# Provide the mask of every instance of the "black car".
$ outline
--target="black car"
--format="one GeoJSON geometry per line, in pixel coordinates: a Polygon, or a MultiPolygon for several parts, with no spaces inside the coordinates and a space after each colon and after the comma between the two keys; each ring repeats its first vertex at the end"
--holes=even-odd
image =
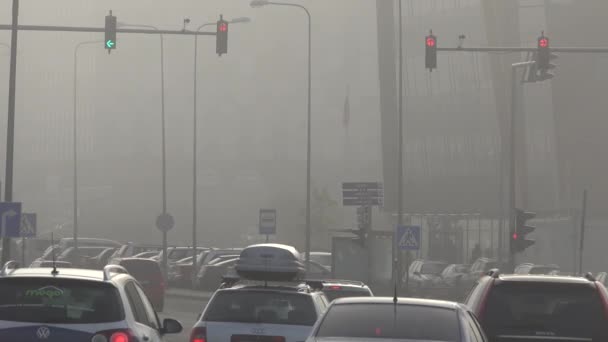
{"type": "Polygon", "coordinates": [[[547,275],[501,275],[498,270],[493,270],[479,280],[464,302],[478,317],[490,340],[498,342],[513,341],[608,341],[608,292],[604,286],[590,275],[582,277],[547,275]]]}

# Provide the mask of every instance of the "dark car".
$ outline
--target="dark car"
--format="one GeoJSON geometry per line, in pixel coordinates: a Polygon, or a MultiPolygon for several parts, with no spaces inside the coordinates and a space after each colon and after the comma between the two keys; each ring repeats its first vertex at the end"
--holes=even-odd
{"type": "Polygon", "coordinates": [[[332,301],[339,298],[354,297],[370,297],[374,295],[371,290],[367,285],[362,282],[357,281],[341,280],[326,280],[322,282],[322,291],[325,295],[328,301],[332,301]]]}
{"type": "Polygon", "coordinates": [[[424,341],[431,342],[447,341],[470,342],[487,342],[485,335],[476,318],[466,306],[453,302],[413,298],[369,297],[367,298],[354,297],[334,300],[324,313],[317,321],[306,342],[334,342],[339,341],[382,342],[387,341],[420,342],[424,341]]]}
{"type": "Polygon", "coordinates": [[[513,341],[608,341],[608,290],[591,276],[581,277],[546,275],[502,275],[496,269],[480,279],[470,293],[465,303],[478,317],[490,340],[498,342],[513,341]]]}
{"type": "Polygon", "coordinates": [[[83,268],[90,268],[89,260],[94,257],[98,255],[109,247],[101,246],[87,246],[85,247],[78,247],[77,251],[75,247],[69,247],[62,252],[59,256],[58,255],[56,261],[63,261],[71,263],[74,267],[83,268]]]}
{"type": "Polygon", "coordinates": [[[116,264],[125,268],[141,285],[146,295],[154,307],[156,311],[163,312],[164,304],[164,300],[166,288],[165,282],[159,265],[156,261],[150,259],[138,258],[123,258],[125,259],[116,260],[116,264]]]}
{"type": "Polygon", "coordinates": [[[199,289],[203,290],[208,291],[216,290],[222,282],[222,277],[226,275],[235,275],[230,273],[234,273],[233,269],[236,264],[238,257],[233,259],[222,260],[218,262],[212,262],[208,264],[203,266],[201,272],[202,275],[200,279],[199,289]]]}

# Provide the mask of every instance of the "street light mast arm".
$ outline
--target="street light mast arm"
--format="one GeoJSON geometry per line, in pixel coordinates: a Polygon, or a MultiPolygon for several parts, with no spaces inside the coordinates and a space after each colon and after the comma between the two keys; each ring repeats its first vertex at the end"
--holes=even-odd
{"type": "Polygon", "coordinates": [[[309,10],[304,6],[299,4],[289,3],[271,2],[267,2],[267,4],[272,5],[282,6],[295,7],[299,8],[305,11],[308,17],[309,22],[309,24],[311,20],[311,16],[309,10]]]}

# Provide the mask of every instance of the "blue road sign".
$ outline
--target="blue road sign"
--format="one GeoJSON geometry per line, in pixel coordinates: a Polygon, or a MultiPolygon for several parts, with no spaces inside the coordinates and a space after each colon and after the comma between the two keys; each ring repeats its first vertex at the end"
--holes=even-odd
{"type": "Polygon", "coordinates": [[[421,237],[420,230],[420,226],[398,226],[396,232],[396,240],[397,246],[399,250],[419,250],[420,248],[421,237]]]}
{"type": "Polygon", "coordinates": [[[259,216],[259,235],[272,235],[276,234],[276,209],[260,209],[259,216]]]}
{"type": "Polygon", "coordinates": [[[37,232],[37,215],[34,213],[22,213],[21,218],[20,237],[29,238],[35,237],[37,232]]]}
{"type": "Polygon", "coordinates": [[[2,202],[0,205],[0,236],[2,237],[6,236],[11,238],[20,237],[21,216],[21,212],[22,204],[18,202],[2,202]]]}

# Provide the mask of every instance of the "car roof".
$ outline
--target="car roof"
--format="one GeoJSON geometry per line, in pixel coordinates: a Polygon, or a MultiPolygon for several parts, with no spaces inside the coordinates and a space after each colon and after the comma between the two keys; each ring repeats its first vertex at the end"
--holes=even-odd
{"type": "Polygon", "coordinates": [[[337,279],[327,279],[322,281],[323,285],[326,286],[339,285],[344,287],[363,288],[368,288],[368,287],[365,283],[358,281],[343,280],[337,279]]]}
{"type": "MultiPolygon", "coordinates": [[[[50,278],[65,278],[104,282],[104,272],[101,270],[96,270],[72,268],[57,268],[58,274],[56,275],[51,274],[53,269],[49,267],[50,268],[20,268],[12,271],[4,278],[19,278],[23,277],[50,278]]],[[[117,276],[125,276],[126,274],[115,273],[110,280],[113,280],[117,276]]]]}
{"type": "Polygon", "coordinates": [[[581,284],[588,284],[592,282],[590,280],[583,277],[570,276],[556,275],[533,275],[529,274],[523,275],[508,274],[506,275],[499,275],[498,279],[504,282],[537,282],[558,283],[581,284]]]}
{"type": "MultiPolygon", "coordinates": [[[[399,297],[397,301],[397,305],[414,305],[452,309],[454,310],[461,307],[462,305],[458,303],[449,301],[429,299],[417,298],[405,298],[399,297]]],[[[344,298],[339,298],[333,301],[333,305],[348,304],[394,304],[394,297],[346,297],[344,298]]]]}
{"type": "Polygon", "coordinates": [[[294,294],[305,294],[320,293],[318,292],[310,291],[305,291],[304,288],[297,285],[271,285],[267,286],[261,285],[257,285],[239,284],[229,288],[218,289],[217,292],[227,292],[231,291],[238,292],[245,292],[249,291],[254,292],[270,292],[275,293],[277,292],[294,294]]]}

